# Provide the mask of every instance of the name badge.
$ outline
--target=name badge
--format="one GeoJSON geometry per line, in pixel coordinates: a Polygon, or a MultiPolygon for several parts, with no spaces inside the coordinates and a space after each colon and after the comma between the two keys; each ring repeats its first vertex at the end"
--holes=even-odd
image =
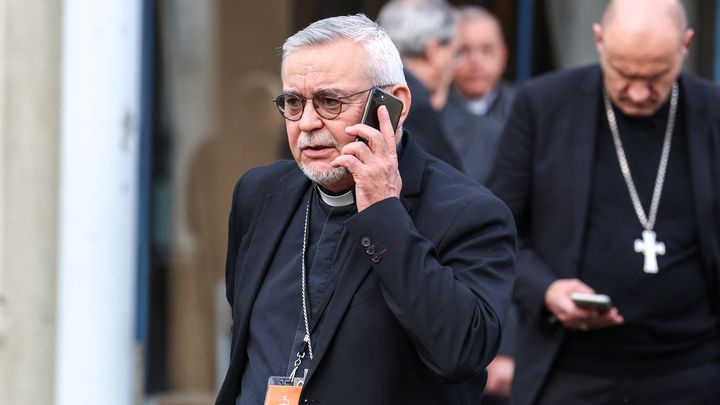
{"type": "Polygon", "coordinates": [[[299,405],[304,379],[302,378],[293,378],[281,376],[271,376],[268,381],[268,385],[264,403],[264,405],[299,405]]]}

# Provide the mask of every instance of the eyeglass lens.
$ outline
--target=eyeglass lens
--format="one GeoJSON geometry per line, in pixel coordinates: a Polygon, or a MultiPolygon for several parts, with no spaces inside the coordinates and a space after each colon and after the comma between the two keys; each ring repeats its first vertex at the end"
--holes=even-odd
{"type": "MultiPolygon", "coordinates": [[[[282,94],[275,100],[278,108],[284,117],[290,120],[299,120],[303,113],[307,99],[298,96],[293,94],[282,94]]],[[[334,119],[339,115],[342,109],[342,103],[340,97],[322,94],[317,94],[312,99],[313,106],[319,115],[326,119],[334,119]]]]}

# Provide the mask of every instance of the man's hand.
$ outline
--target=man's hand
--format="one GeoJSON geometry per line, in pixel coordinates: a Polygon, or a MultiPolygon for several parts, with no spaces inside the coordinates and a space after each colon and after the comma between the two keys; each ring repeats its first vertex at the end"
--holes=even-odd
{"type": "Polygon", "coordinates": [[[622,324],[624,321],[623,317],[619,314],[618,309],[614,307],[607,311],[603,311],[579,308],[570,298],[571,293],[575,292],[584,293],[594,293],[593,289],[578,279],[558,279],[551,284],[546,291],[544,298],[545,304],[549,311],[554,314],[564,327],[575,330],[584,331],[622,324]]]}
{"type": "Polygon", "coordinates": [[[508,398],[510,396],[511,390],[511,386],[514,373],[514,366],[515,366],[513,357],[506,355],[498,354],[488,366],[487,369],[488,376],[485,389],[485,393],[495,396],[508,398]]]}
{"type": "Polygon", "coordinates": [[[367,145],[362,142],[351,142],[343,147],[342,152],[332,163],[333,167],[345,166],[352,175],[355,183],[356,203],[358,212],[377,202],[390,197],[399,197],[402,186],[402,182],[398,168],[398,161],[395,138],[388,112],[385,106],[381,106],[378,110],[378,115],[381,131],[378,131],[371,127],[363,124],[357,124],[346,128],[346,133],[354,139],[358,136],[368,141],[367,145]]]}

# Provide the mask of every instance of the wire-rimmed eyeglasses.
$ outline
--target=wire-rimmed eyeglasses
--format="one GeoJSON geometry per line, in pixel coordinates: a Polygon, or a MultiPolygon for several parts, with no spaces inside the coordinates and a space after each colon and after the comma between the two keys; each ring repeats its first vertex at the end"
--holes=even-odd
{"type": "Polygon", "coordinates": [[[373,87],[347,95],[339,96],[333,93],[325,91],[318,92],[310,98],[306,98],[290,92],[283,93],[273,100],[282,116],[291,121],[297,121],[301,119],[305,109],[306,102],[311,99],[313,106],[316,111],[322,118],[330,120],[337,118],[342,111],[343,104],[347,104],[343,100],[372,90],[373,87]]]}

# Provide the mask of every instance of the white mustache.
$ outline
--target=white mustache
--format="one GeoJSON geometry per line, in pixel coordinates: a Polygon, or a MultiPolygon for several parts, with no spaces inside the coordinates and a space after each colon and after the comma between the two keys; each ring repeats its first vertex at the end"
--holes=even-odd
{"type": "Polygon", "coordinates": [[[325,132],[320,132],[308,133],[302,132],[298,138],[296,145],[299,150],[302,150],[311,147],[331,147],[340,150],[339,146],[337,142],[329,133],[325,132]]]}

